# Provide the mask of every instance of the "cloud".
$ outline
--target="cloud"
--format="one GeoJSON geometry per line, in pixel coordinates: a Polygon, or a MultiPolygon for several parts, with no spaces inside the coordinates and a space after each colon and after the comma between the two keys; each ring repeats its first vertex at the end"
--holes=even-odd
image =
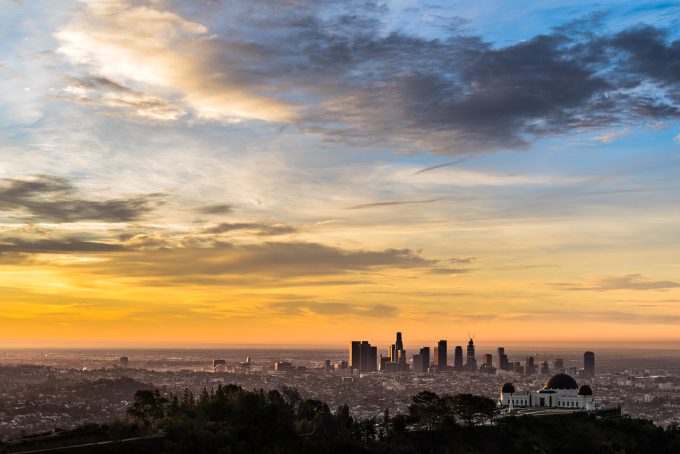
{"type": "Polygon", "coordinates": [[[328,220],[316,222],[316,225],[326,225],[334,223],[345,222],[347,222],[344,220],[334,219],[332,220],[328,220]]]}
{"type": "Polygon", "coordinates": [[[373,306],[362,306],[343,303],[318,303],[310,301],[286,301],[258,305],[254,308],[250,307],[235,307],[231,304],[218,303],[206,304],[193,308],[193,311],[211,314],[227,318],[251,318],[274,317],[278,318],[285,317],[307,317],[311,315],[317,315],[330,318],[361,317],[382,318],[391,318],[399,316],[401,312],[395,307],[378,304],[373,306]]]}
{"type": "Polygon", "coordinates": [[[290,225],[276,224],[272,225],[265,225],[261,226],[261,230],[256,235],[263,236],[272,236],[285,235],[297,232],[299,230],[295,227],[290,225]]]}
{"type": "Polygon", "coordinates": [[[118,237],[124,243],[126,248],[139,250],[146,249],[153,249],[164,248],[168,249],[174,247],[175,245],[171,238],[167,235],[157,232],[153,234],[140,233],[135,235],[131,234],[123,234],[118,237]]]}
{"type": "Polygon", "coordinates": [[[601,136],[593,137],[588,140],[592,141],[598,141],[602,143],[610,143],[617,137],[625,136],[629,133],[629,129],[625,128],[624,130],[618,132],[614,131],[601,136]]]}
{"type": "Polygon", "coordinates": [[[62,91],[66,94],[58,95],[46,95],[47,98],[71,101],[105,108],[101,112],[109,115],[125,117],[133,119],[142,119],[154,122],[174,121],[186,114],[175,102],[167,100],[155,94],[145,93],[134,90],[102,77],[92,77],[84,80],[73,78],[66,78],[70,84],[62,91]]]}
{"type": "Polygon", "coordinates": [[[238,230],[259,230],[256,234],[260,236],[273,236],[290,234],[298,231],[297,227],[281,224],[276,224],[270,225],[258,223],[221,223],[215,226],[201,230],[200,233],[205,234],[221,234],[238,230]]]}
{"type": "Polygon", "coordinates": [[[425,168],[417,171],[411,175],[415,175],[434,170],[440,168],[457,164],[461,162],[463,162],[463,160],[457,160],[455,161],[441,164],[425,168]]]}
{"type": "Polygon", "coordinates": [[[428,273],[433,274],[451,275],[468,273],[473,271],[475,270],[467,269],[460,269],[440,268],[432,268],[428,270],[428,273]]]}
{"type": "Polygon", "coordinates": [[[129,250],[122,245],[97,242],[82,241],[77,239],[56,240],[52,239],[35,241],[27,241],[16,238],[5,238],[0,240],[0,253],[5,252],[38,253],[92,253],[119,252],[129,250]]]}
{"type": "Polygon", "coordinates": [[[663,130],[668,129],[671,127],[668,123],[662,122],[650,121],[652,122],[647,123],[646,127],[650,130],[663,130]]]}
{"type": "Polygon", "coordinates": [[[345,208],[345,209],[349,210],[370,208],[384,206],[400,205],[409,204],[423,204],[430,203],[438,201],[445,200],[446,199],[435,199],[419,201],[406,201],[384,202],[380,202],[358,205],[354,206],[345,208]]]}
{"type": "Polygon", "coordinates": [[[673,303],[680,302],[680,299],[666,299],[662,300],[610,300],[606,302],[613,302],[638,303],[673,303]]]}
{"type": "Polygon", "coordinates": [[[24,212],[30,219],[38,219],[64,223],[83,221],[120,222],[129,222],[139,220],[151,213],[159,206],[163,204],[163,194],[150,194],[100,201],[95,201],[77,198],[78,191],[71,181],[62,177],[46,175],[38,175],[30,179],[1,179],[5,184],[0,185],[0,211],[10,211],[16,216],[24,212]]]}
{"type": "Polygon", "coordinates": [[[269,305],[268,308],[276,310],[282,315],[297,316],[302,316],[312,314],[327,316],[352,316],[375,317],[381,318],[386,317],[396,317],[400,313],[396,307],[381,305],[379,304],[371,307],[352,305],[345,303],[323,303],[301,302],[287,302],[285,303],[277,303],[269,305]]]}
{"type": "Polygon", "coordinates": [[[468,257],[464,258],[452,258],[448,260],[449,263],[456,264],[469,264],[476,260],[476,257],[468,257]]]}
{"type": "Polygon", "coordinates": [[[212,214],[227,214],[233,211],[233,206],[230,204],[216,204],[214,205],[210,205],[193,208],[193,211],[203,214],[211,215],[212,214]]]}
{"type": "Polygon", "coordinates": [[[506,271],[521,270],[539,268],[560,268],[560,265],[550,264],[542,264],[530,265],[521,264],[517,265],[511,265],[494,269],[494,271],[506,271]]]}
{"type": "MultiPolygon", "coordinates": [[[[457,156],[481,155],[501,150],[527,150],[536,139],[618,127],[623,121],[659,121],[680,119],[679,77],[680,46],[665,30],[643,25],[613,34],[599,30],[601,17],[588,17],[508,46],[497,46],[455,25],[437,40],[390,28],[389,10],[379,5],[352,1],[339,3],[318,2],[226,1],[203,10],[210,18],[222,11],[228,33],[213,33],[200,22],[200,11],[192,22],[179,16],[178,10],[164,11],[162,2],[141,5],[127,0],[86,0],[87,7],[56,34],[61,55],[91,72],[80,84],[82,102],[113,106],[128,115],[176,120],[187,114],[189,122],[210,121],[234,122],[251,119],[296,124],[299,131],[321,135],[327,140],[363,146],[394,146],[405,152],[424,149],[438,155],[457,156]]],[[[594,138],[606,143],[611,133],[594,138]]]]}
{"type": "MultiPolygon", "coordinates": [[[[219,242],[214,243],[210,246],[195,246],[190,242],[183,242],[172,248],[147,249],[142,261],[137,253],[117,254],[110,256],[108,260],[87,265],[87,271],[101,275],[121,276],[138,281],[140,285],[203,285],[214,286],[237,285],[241,286],[255,284],[259,286],[274,285],[346,285],[365,281],[361,274],[368,271],[399,269],[424,269],[437,264],[436,260],[427,259],[409,249],[363,250],[348,250],[315,243],[295,242],[269,242],[241,245],[219,242]],[[351,279],[327,280],[327,276],[347,276],[351,279]]],[[[128,245],[117,245],[118,250],[125,249],[128,245]]]]}
{"type": "Polygon", "coordinates": [[[263,224],[255,223],[221,223],[215,226],[201,230],[200,233],[205,234],[220,234],[229,232],[237,230],[243,230],[245,229],[250,230],[260,228],[263,224]]]}
{"type": "Polygon", "coordinates": [[[556,290],[575,291],[594,291],[599,292],[617,290],[630,290],[641,291],[652,290],[663,291],[672,288],[676,288],[680,287],[680,283],[672,281],[662,281],[646,278],[639,274],[629,274],[625,275],[616,275],[594,276],[583,279],[578,283],[564,283],[548,284],[556,290]]]}
{"type": "MultiPolygon", "coordinates": [[[[223,49],[215,35],[208,35],[208,29],[203,25],[186,20],[174,13],[122,0],[86,0],[86,8],[78,14],[77,18],[62,27],[55,35],[62,44],[58,51],[73,63],[90,66],[93,74],[98,74],[120,86],[125,86],[124,80],[162,90],[166,100],[178,99],[192,110],[198,120],[234,122],[246,119],[257,119],[271,121],[290,121],[296,108],[293,104],[262,93],[279,91],[277,86],[242,67],[260,51],[258,43],[236,42],[222,42],[223,49]]],[[[171,103],[158,103],[159,99],[148,93],[135,92],[131,95],[116,88],[97,84],[102,95],[95,97],[82,97],[83,100],[121,108],[128,115],[172,120],[184,115],[180,108],[168,108],[171,103]]]]}
{"type": "Polygon", "coordinates": [[[680,134],[676,136],[675,136],[673,140],[674,140],[675,143],[680,144],[680,134]]]}

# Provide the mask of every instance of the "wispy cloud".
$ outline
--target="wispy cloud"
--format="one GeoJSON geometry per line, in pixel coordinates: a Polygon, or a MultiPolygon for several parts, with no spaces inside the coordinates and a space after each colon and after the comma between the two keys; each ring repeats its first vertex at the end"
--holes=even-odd
{"type": "Polygon", "coordinates": [[[627,275],[615,275],[595,276],[579,279],[579,282],[573,283],[564,283],[548,284],[553,288],[558,290],[575,291],[592,291],[599,292],[621,290],[628,290],[643,291],[650,290],[663,291],[668,289],[680,287],[680,283],[675,281],[657,280],[645,277],[640,274],[629,274],[627,275]]]}
{"type": "Polygon", "coordinates": [[[328,220],[316,222],[316,225],[326,225],[335,223],[346,222],[345,220],[335,219],[331,220],[328,220]]]}
{"type": "Polygon", "coordinates": [[[192,110],[198,120],[235,122],[247,119],[259,119],[271,121],[291,121],[296,106],[275,97],[259,94],[263,92],[278,92],[277,87],[243,67],[249,53],[253,57],[264,50],[255,43],[236,42],[222,43],[202,25],[185,19],[175,13],[123,0],[99,1],[93,0],[78,14],[77,18],[62,27],[55,35],[62,43],[59,52],[74,63],[88,65],[94,74],[99,74],[117,86],[94,81],[91,94],[98,90],[96,97],[83,93],[75,99],[121,109],[123,114],[155,119],[174,120],[185,114],[182,110],[172,105],[171,98],[179,99],[192,110]],[[125,86],[125,81],[155,87],[164,92],[165,102],[153,94],[118,89],[125,86]]]}
{"type": "Polygon", "coordinates": [[[454,165],[464,161],[462,160],[457,160],[455,161],[441,164],[425,168],[417,171],[411,175],[415,175],[434,170],[444,167],[454,165]]]}
{"type": "Polygon", "coordinates": [[[24,216],[31,219],[52,221],[62,223],[82,221],[123,222],[137,221],[150,214],[164,203],[163,194],[158,193],[154,194],[137,195],[126,198],[122,198],[99,201],[89,200],[77,197],[79,192],[70,180],[62,177],[47,175],[39,175],[28,179],[3,179],[4,184],[0,184],[0,211],[12,212],[14,216],[24,216]]]}
{"type": "Polygon", "coordinates": [[[193,211],[203,214],[211,215],[216,214],[227,214],[233,211],[233,205],[229,204],[215,204],[213,205],[209,205],[193,208],[193,211]]]}
{"type": "Polygon", "coordinates": [[[116,244],[110,244],[98,242],[83,241],[76,239],[27,241],[17,238],[4,238],[0,240],[0,252],[46,253],[78,253],[119,252],[127,250],[124,246],[116,244]]]}
{"type": "Polygon", "coordinates": [[[453,275],[470,273],[471,272],[475,270],[470,269],[463,269],[441,268],[430,268],[427,272],[431,274],[446,275],[453,275]]]}
{"type": "Polygon", "coordinates": [[[378,202],[359,205],[354,206],[345,208],[346,210],[362,209],[378,207],[385,206],[402,205],[409,204],[425,204],[440,201],[446,199],[440,198],[441,199],[436,199],[416,201],[405,201],[383,202],[378,202]]]}
{"type": "Polygon", "coordinates": [[[588,140],[593,141],[598,141],[602,143],[611,143],[615,138],[627,135],[630,129],[626,128],[620,131],[613,131],[600,136],[593,137],[588,140]]]}
{"type": "Polygon", "coordinates": [[[256,234],[260,236],[272,236],[285,235],[297,232],[298,228],[294,226],[281,224],[242,223],[222,223],[215,226],[201,230],[200,233],[207,234],[221,234],[239,230],[257,230],[256,234]]]}

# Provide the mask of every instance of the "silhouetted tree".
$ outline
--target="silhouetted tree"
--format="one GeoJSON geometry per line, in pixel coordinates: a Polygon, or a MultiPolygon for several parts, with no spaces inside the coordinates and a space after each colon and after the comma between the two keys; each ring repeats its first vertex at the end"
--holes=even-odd
{"type": "Polygon", "coordinates": [[[444,414],[443,402],[437,394],[429,391],[422,391],[412,398],[413,402],[408,408],[410,416],[413,420],[426,425],[429,430],[432,430],[436,424],[444,414]]]}
{"type": "Polygon", "coordinates": [[[336,412],[336,418],[338,425],[340,434],[341,433],[351,430],[350,429],[353,423],[353,419],[350,413],[349,408],[347,404],[344,404],[339,406],[336,412]]]}
{"type": "Polygon", "coordinates": [[[483,396],[475,396],[471,394],[458,394],[454,396],[446,396],[444,400],[452,413],[459,416],[466,421],[470,428],[477,423],[482,424],[493,417],[497,411],[496,403],[490,398],[483,396]]]}
{"type": "Polygon", "coordinates": [[[280,390],[284,398],[293,409],[297,409],[302,399],[301,395],[296,387],[290,387],[286,385],[280,386],[280,390]]]}
{"type": "Polygon", "coordinates": [[[159,389],[154,390],[139,390],[135,392],[133,404],[127,409],[127,413],[134,418],[142,423],[145,428],[152,427],[165,416],[165,406],[169,401],[161,395],[159,389]]]}
{"type": "Polygon", "coordinates": [[[405,434],[407,425],[407,420],[406,416],[402,414],[399,414],[391,419],[391,430],[398,436],[405,434]]]}

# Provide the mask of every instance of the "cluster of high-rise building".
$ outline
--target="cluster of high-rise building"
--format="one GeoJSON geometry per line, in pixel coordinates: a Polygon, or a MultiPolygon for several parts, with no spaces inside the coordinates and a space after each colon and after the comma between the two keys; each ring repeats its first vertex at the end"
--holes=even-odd
{"type": "Polygon", "coordinates": [[[352,341],[350,344],[349,359],[349,367],[363,373],[377,372],[377,347],[371,346],[369,342],[365,341],[352,341]]]}
{"type": "Polygon", "coordinates": [[[448,365],[448,345],[447,340],[439,340],[431,353],[430,347],[420,347],[419,352],[412,355],[411,364],[407,362],[405,349],[403,345],[402,332],[397,332],[395,343],[390,346],[386,355],[377,355],[377,348],[366,341],[351,341],[349,354],[350,358],[348,368],[360,373],[380,372],[391,373],[403,372],[424,373],[453,372],[477,372],[494,374],[498,371],[506,371],[526,375],[540,374],[547,375],[553,372],[563,372],[569,375],[589,380],[595,376],[594,352],[585,352],[583,370],[572,367],[565,369],[563,359],[556,359],[550,364],[546,359],[537,365],[533,356],[527,357],[524,364],[520,362],[510,362],[503,346],[497,349],[495,367],[492,354],[483,354],[481,366],[477,364],[474,340],[474,336],[469,336],[465,360],[462,346],[456,346],[454,350],[454,365],[448,365]]]}

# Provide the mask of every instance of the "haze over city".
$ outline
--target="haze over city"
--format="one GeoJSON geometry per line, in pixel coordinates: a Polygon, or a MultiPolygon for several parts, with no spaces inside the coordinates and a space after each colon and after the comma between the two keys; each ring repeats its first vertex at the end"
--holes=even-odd
{"type": "Polygon", "coordinates": [[[346,1],[18,0],[0,2],[0,315],[0,345],[4,349],[73,347],[340,346],[366,338],[384,352],[398,330],[406,334],[406,351],[444,339],[459,346],[473,333],[481,346],[594,350],[598,347],[676,348],[680,339],[680,158],[680,76],[679,5],[667,2],[576,2],[346,1]]]}

